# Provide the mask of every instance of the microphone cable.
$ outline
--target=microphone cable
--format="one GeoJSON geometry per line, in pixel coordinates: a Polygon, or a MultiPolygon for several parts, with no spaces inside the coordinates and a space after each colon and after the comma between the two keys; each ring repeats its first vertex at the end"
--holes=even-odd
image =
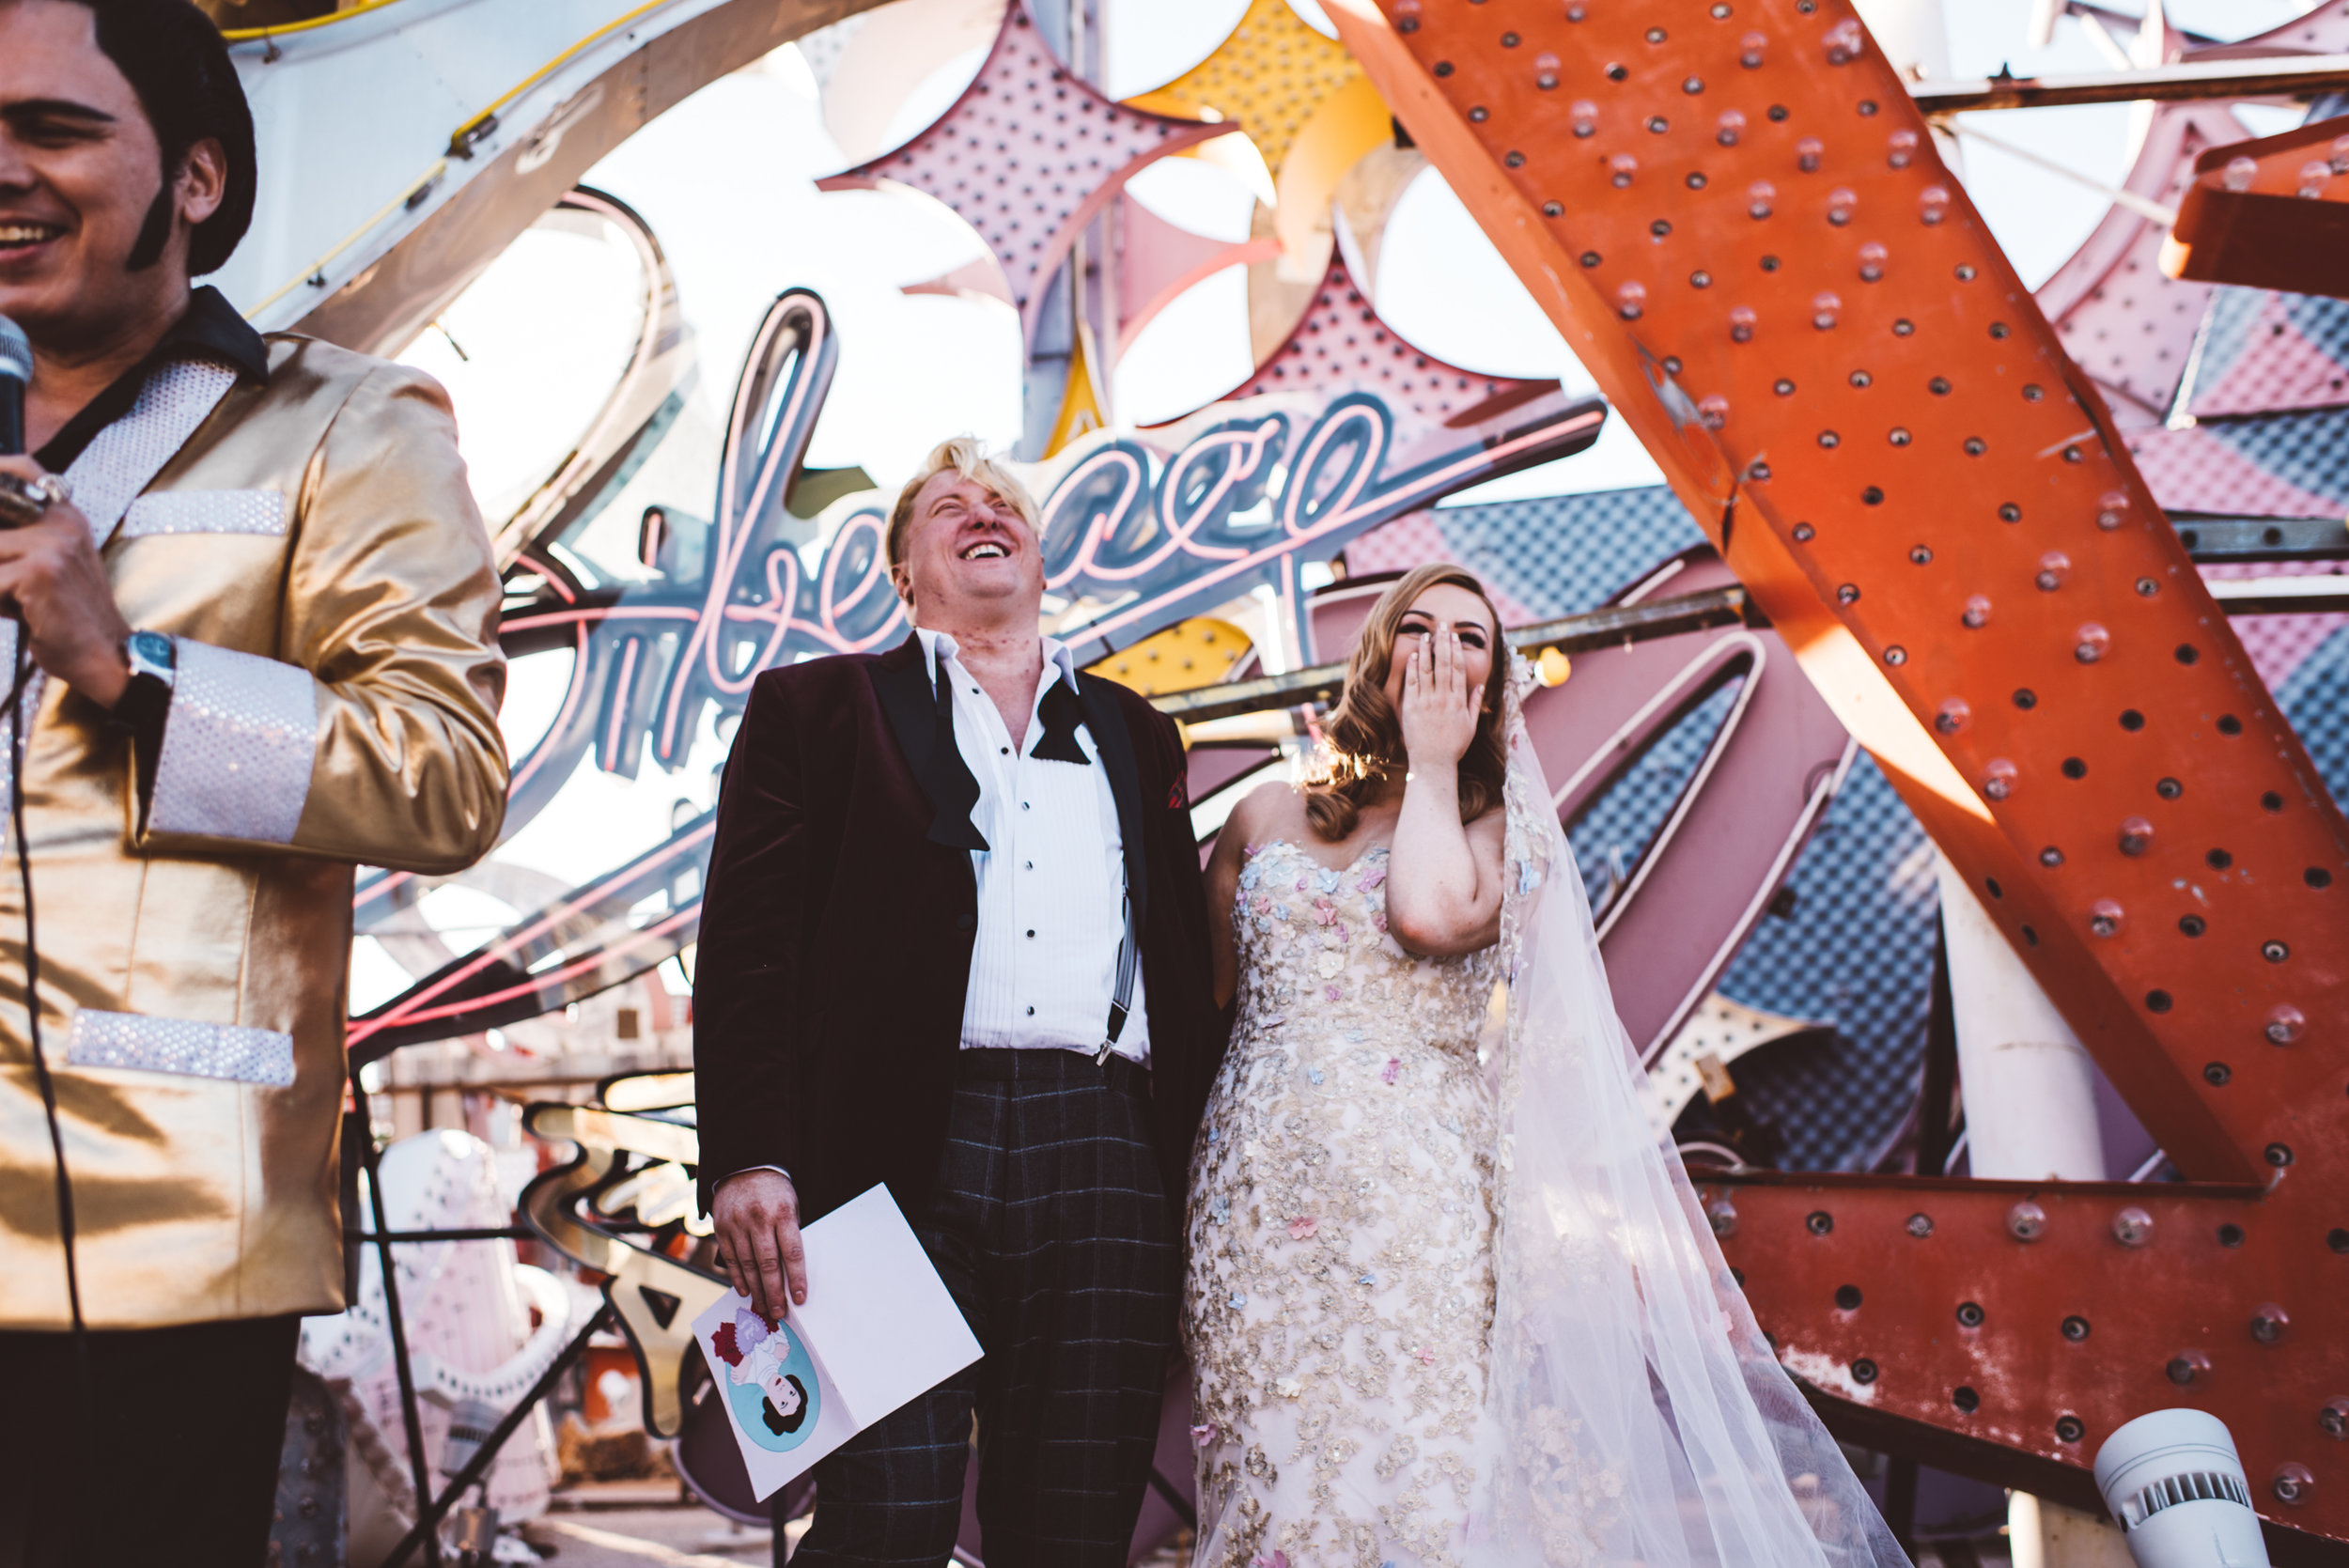
{"type": "Polygon", "coordinates": [[[26,831],[24,774],[28,757],[28,718],[23,709],[23,699],[36,669],[29,657],[29,631],[20,615],[14,615],[13,676],[4,707],[0,708],[9,726],[9,827],[14,840],[23,913],[25,943],[24,965],[29,1045],[51,1140],[56,1181],[58,1221],[64,1251],[70,1313],[85,1421],[90,1389],[87,1333],[79,1286],[73,1202],[54,1085],[42,1045],[33,877],[26,831]]]}

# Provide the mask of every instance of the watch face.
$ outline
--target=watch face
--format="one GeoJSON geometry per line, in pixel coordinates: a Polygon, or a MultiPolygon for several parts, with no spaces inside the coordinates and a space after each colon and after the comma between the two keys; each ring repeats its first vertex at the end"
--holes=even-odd
{"type": "Polygon", "coordinates": [[[168,671],[175,667],[176,661],[174,645],[170,638],[161,633],[148,630],[139,630],[132,633],[128,641],[129,651],[134,662],[155,669],[168,671]]]}

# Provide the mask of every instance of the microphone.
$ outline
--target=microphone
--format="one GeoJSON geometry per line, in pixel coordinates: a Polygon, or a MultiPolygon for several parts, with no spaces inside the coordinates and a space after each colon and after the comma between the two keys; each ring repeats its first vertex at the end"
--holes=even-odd
{"type": "Polygon", "coordinates": [[[34,369],[30,342],[22,329],[7,317],[0,317],[0,456],[14,456],[23,452],[23,410],[26,388],[34,369]]]}

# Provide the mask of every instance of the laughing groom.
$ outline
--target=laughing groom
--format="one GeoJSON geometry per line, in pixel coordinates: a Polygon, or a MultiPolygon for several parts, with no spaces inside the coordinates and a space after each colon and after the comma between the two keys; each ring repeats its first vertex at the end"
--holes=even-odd
{"type": "Polygon", "coordinates": [[[1148,1474],[1174,1327],[1184,1168],[1223,1041],[1211,994],[1205,902],[1176,726],[1128,690],[1078,670],[1066,647],[1038,633],[1043,578],[1036,505],[1018,481],[965,438],[941,444],[898,497],[886,532],[889,570],[916,630],[888,653],[817,659],[757,677],[724,775],[700,939],[694,1022],[703,1189],[733,1279],[771,1317],[826,1287],[804,1272],[799,1228],[879,1181],[888,1183],[984,1347],[983,1360],[878,1423],[817,1467],[817,1510],[794,1565],[947,1563],[957,1534],[973,1412],[980,1450],[977,1510],[990,1568],[1046,1563],[1122,1568],[1148,1474]]]}

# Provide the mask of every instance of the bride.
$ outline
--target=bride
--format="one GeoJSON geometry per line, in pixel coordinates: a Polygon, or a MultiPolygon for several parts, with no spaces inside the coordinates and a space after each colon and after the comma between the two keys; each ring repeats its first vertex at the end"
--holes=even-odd
{"type": "Polygon", "coordinates": [[[1699,1212],[1677,1153],[1650,1134],[1635,1091],[1637,1062],[1610,1005],[1585,896],[1517,710],[1524,674],[1478,581],[1455,566],[1412,570],[1382,597],[1363,627],[1314,783],[1260,786],[1232,813],[1207,867],[1219,1001],[1237,1001],[1234,1032],[1193,1157],[1184,1332],[1195,1372],[1199,1568],[1407,1568],[1474,1563],[1905,1567],[1906,1560],[1839,1452],[1769,1352],[1699,1212]]]}

